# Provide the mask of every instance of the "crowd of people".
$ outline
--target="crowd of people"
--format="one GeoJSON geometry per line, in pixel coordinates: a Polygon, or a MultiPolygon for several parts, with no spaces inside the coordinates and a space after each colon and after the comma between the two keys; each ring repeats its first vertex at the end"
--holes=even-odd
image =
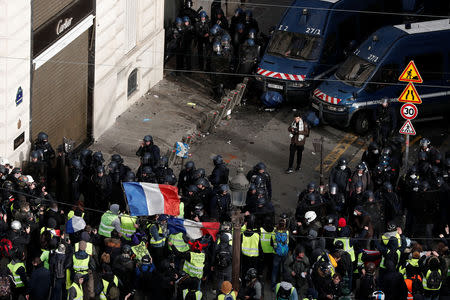
{"type": "Polygon", "coordinates": [[[192,57],[197,58],[198,70],[210,72],[214,95],[217,99],[221,97],[225,88],[230,88],[237,82],[229,79],[229,73],[246,74],[252,74],[256,69],[260,54],[264,53],[264,48],[269,38],[260,32],[258,22],[254,19],[252,10],[237,8],[229,23],[220,5],[211,5],[211,19],[204,10],[198,12],[192,9],[192,0],[186,0],[184,7],[169,30],[166,39],[166,60],[172,56],[176,56],[176,70],[192,71],[192,57]]]}
{"type": "Polygon", "coordinates": [[[294,215],[289,213],[293,208],[276,212],[272,203],[272,183],[266,165],[260,161],[246,174],[249,184],[245,206],[240,209],[244,216],[241,231],[240,261],[241,287],[235,291],[231,284],[233,256],[233,229],[236,224],[231,224],[232,204],[229,184],[229,169],[220,154],[213,158],[214,169],[210,175],[192,161],[186,162],[177,177],[150,135],[145,136],[136,154],[142,162],[136,172],[127,167],[119,154],[113,154],[107,165],[101,153],[86,149],[68,155],[61,146],[55,152],[49,143],[47,134],[40,132],[23,170],[2,159],[0,169],[2,208],[0,215],[0,251],[2,258],[0,266],[0,298],[9,299],[102,299],[156,298],[161,299],[201,299],[212,293],[219,299],[336,299],[438,299],[448,295],[449,231],[449,191],[450,157],[444,156],[425,138],[421,139],[417,162],[401,177],[402,137],[391,137],[382,148],[372,141],[354,171],[349,168],[346,159],[341,158],[329,174],[329,183],[320,185],[310,182],[300,194],[294,215]],[[220,232],[194,240],[184,232],[171,233],[167,226],[169,215],[130,217],[120,183],[134,181],[178,186],[180,198],[180,215],[175,217],[200,222],[220,222],[220,232]],[[74,218],[83,219],[86,224],[76,230],[69,230],[67,225],[74,218]],[[70,165],[67,179],[59,169],[66,164],[70,165]],[[273,295],[264,295],[265,285],[269,285],[273,295]]]}

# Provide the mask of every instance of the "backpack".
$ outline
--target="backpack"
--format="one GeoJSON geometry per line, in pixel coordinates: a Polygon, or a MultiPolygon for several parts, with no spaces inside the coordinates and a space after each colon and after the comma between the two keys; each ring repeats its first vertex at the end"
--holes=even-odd
{"type": "Polygon", "coordinates": [[[233,296],[232,295],[233,292],[232,292],[229,294],[225,295],[224,300],[234,300],[233,296]]]}
{"type": "Polygon", "coordinates": [[[5,275],[0,277],[0,298],[6,298],[10,297],[11,293],[11,284],[10,277],[5,275]]]}
{"type": "Polygon", "coordinates": [[[427,272],[426,281],[426,285],[429,289],[436,290],[440,288],[442,281],[440,270],[435,270],[433,271],[431,270],[427,272]]]}
{"type": "Polygon", "coordinates": [[[231,265],[232,260],[232,256],[231,253],[228,248],[230,247],[221,247],[217,253],[216,257],[217,265],[222,268],[224,269],[231,265]]]}
{"type": "Polygon", "coordinates": [[[287,255],[289,250],[288,243],[288,237],[286,232],[278,232],[278,230],[275,234],[275,240],[277,244],[275,251],[278,256],[282,256],[283,257],[287,255]]]}
{"type": "Polygon", "coordinates": [[[0,240],[0,252],[2,257],[10,257],[10,252],[12,249],[12,242],[8,239],[4,238],[0,240]]]}
{"type": "Polygon", "coordinates": [[[57,254],[55,256],[55,261],[54,268],[53,272],[56,279],[62,279],[66,277],[65,260],[65,255],[57,254]]]}
{"type": "Polygon", "coordinates": [[[291,289],[287,290],[285,289],[280,285],[279,289],[277,293],[276,298],[278,300],[286,300],[290,299],[291,293],[291,289]]]}

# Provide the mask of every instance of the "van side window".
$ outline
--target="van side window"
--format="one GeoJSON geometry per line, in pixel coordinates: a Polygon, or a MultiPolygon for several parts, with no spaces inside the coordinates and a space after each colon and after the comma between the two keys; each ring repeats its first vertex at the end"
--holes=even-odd
{"type": "Polygon", "coordinates": [[[336,46],[336,33],[332,32],[334,33],[329,34],[325,42],[324,49],[322,55],[322,62],[324,62],[333,54],[335,46],[336,46]]]}
{"type": "Polygon", "coordinates": [[[405,64],[406,67],[410,60],[414,60],[420,74],[425,83],[428,81],[438,80],[442,80],[443,70],[443,57],[442,53],[435,52],[437,53],[428,53],[423,55],[419,55],[412,58],[408,58],[405,64]]]}
{"type": "Polygon", "coordinates": [[[370,83],[367,85],[367,89],[366,90],[371,93],[372,93],[380,89],[385,87],[389,84],[393,83],[397,83],[397,80],[400,74],[399,73],[399,65],[397,64],[387,64],[378,70],[378,71],[372,78],[370,83]]]}

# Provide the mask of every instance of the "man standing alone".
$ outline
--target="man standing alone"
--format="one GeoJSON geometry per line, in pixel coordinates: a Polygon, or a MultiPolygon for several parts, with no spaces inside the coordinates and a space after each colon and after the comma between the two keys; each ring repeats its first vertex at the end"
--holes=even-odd
{"type": "Polygon", "coordinates": [[[300,168],[302,157],[302,151],[303,153],[306,137],[310,136],[309,135],[309,131],[308,124],[304,122],[299,113],[295,113],[294,120],[287,130],[290,132],[291,141],[290,145],[289,166],[285,173],[289,174],[293,172],[293,165],[295,152],[297,152],[297,161],[296,170],[297,172],[300,168]]]}

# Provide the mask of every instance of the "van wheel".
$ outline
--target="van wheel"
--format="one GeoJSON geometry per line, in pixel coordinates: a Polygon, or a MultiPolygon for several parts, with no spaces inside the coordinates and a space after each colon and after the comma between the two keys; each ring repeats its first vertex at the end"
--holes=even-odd
{"type": "Polygon", "coordinates": [[[362,135],[366,134],[369,130],[370,122],[367,113],[361,112],[354,118],[354,122],[353,126],[356,133],[362,135]]]}

